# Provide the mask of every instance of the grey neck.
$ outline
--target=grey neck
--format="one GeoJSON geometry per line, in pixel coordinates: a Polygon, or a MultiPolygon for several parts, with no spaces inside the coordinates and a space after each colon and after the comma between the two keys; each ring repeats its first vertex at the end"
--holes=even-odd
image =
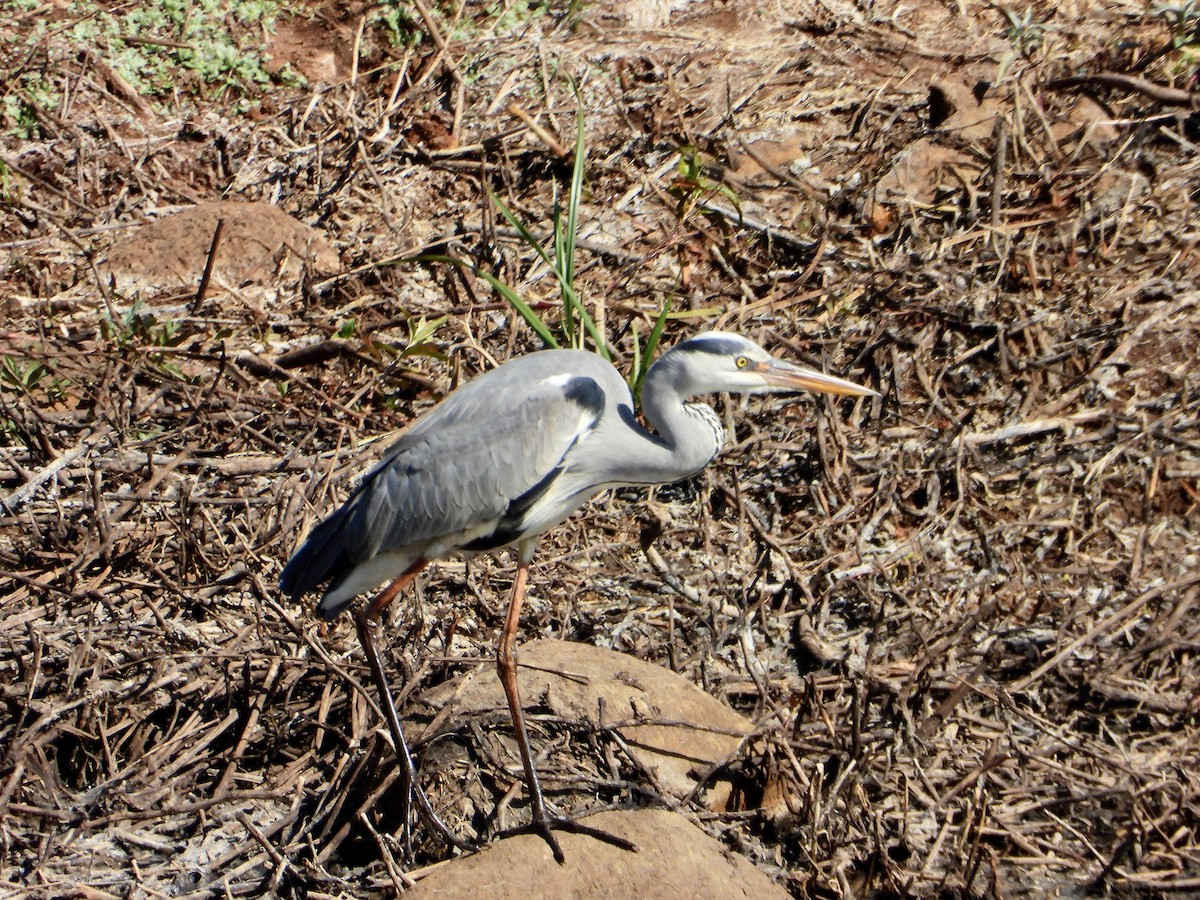
{"type": "Polygon", "coordinates": [[[668,354],[650,369],[643,384],[642,411],[655,433],[651,434],[639,429],[642,438],[623,459],[616,460],[622,475],[620,481],[633,484],[668,483],[688,478],[703,469],[721,449],[724,437],[720,421],[710,406],[687,401],[689,395],[679,387],[683,377],[668,354]]]}

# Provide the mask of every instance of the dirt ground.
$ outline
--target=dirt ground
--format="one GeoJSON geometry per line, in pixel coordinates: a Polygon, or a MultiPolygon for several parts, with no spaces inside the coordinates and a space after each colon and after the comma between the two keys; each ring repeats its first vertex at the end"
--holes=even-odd
{"type": "MultiPolygon", "coordinates": [[[[27,1],[0,4],[0,896],[25,897],[384,897],[458,871],[529,888],[529,896],[567,896],[571,876],[631,897],[673,890],[643,862],[733,872],[795,897],[1200,896],[1200,274],[1197,16],[1189,4],[1047,3],[670,0],[584,3],[241,5],[171,21],[132,5],[27,1]],[[520,837],[464,859],[417,822],[406,838],[393,756],[349,617],[325,625],[275,588],[282,563],[394,434],[464,379],[543,344],[476,270],[505,280],[557,330],[559,289],[549,268],[501,215],[489,190],[543,241],[568,190],[578,109],[587,149],[575,284],[625,374],[667,304],[665,346],[705,329],[739,330],[781,355],[875,387],[878,399],[711,398],[729,433],[724,455],[690,483],[604,495],[541,541],[521,636],[545,653],[525,696],[549,798],[560,809],[637,827],[638,864],[597,864],[604,845],[574,838],[559,881],[542,842],[520,837]]],[[[436,565],[388,623],[389,663],[429,796],[457,835],[487,842],[529,814],[511,730],[488,677],[514,561],[507,553],[436,565]]]]}

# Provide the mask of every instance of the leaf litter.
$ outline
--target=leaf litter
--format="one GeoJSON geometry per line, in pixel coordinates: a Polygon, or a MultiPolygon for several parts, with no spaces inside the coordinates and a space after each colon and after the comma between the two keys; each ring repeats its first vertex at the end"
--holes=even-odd
{"type": "MultiPolygon", "coordinates": [[[[337,64],[306,68],[315,81],[220,87],[182,82],[175,96],[143,96],[104,49],[72,39],[83,7],[12,7],[26,42],[5,44],[0,235],[0,631],[0,847],[11,896],[354,896],[393,892],[439,866],[448,851],[418,828],[406,849],[391,753],[348,622],[321,625],[273,589],[282,561],[395,432],[467,377],[539,344],[489,286],[457,268],[403,261],[419,253],[452,254],[502,278],[551,321],[559,286],[489,205],[484,185],[546,238],[580,99],[588,147],[576,285],[625,370],[669,297],[668,341],[710,326],[743,331],[787,355],[872,384],[884,397],[866,404],[776,399],[716,404],[731,433],[726,454],[693,482],[603,498],[542,541],[521,637],[577,640],[671,669],[754,723],[736,755],[706,777],[731,786],[721,809],[667,795],[607,721],[672,719],[666,709],[574,716],[531,700],[534,737],[553,802],[563,809],[676,809],[794,896],[1176,894],[1198,891],[1200,399],[1196,125],[1186,30],[1125,4],[1034,5],[1009,15],[984,5],[747,4],[417,7],[402,23],[334,5],[293,10],[288,42],[319,34],[337,64]],[[179,231],[194,272],[172,283],[121,284],[105,266],[157,221],[217,201],[233,236],[262,238],[255,264],[222,266],[216,224],[179,231]],[[231,200],[287,212],[245,226],[231,200]]],[[[491,656],[513,560],[504,555],[442,564],[397,613],[388,636],[397,689],[418,743],[424,785],[459,834],[487,836],[526,809],[510,735],[421,702],[491,656]]],[[[270,47],[266,33],[242,25],[241,46],[270,47]]]]}

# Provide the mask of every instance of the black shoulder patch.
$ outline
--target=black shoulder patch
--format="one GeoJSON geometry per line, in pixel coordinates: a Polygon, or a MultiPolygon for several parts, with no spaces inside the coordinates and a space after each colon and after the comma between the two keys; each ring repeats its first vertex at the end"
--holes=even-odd
{"type": "Polygon", "coordinates": [[[570,379],[563,387],[564,397],[597,416],[603,411],[605,404],[605,396],[601,387],[594,379],[584,376],[577,376],[570,379]]]}
{"type": "Polygon", "coordinates": [[[746,348],[744,344],[734,339],[723,337],[702,336],[690,339],[674,347],[671,352],[701,352],[722,355],[734,356],[745,352],[746,348]]]}

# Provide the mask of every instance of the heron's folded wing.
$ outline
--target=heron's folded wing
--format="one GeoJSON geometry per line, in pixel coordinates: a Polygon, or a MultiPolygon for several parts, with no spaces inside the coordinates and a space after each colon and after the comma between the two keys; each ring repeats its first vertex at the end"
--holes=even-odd
{"type": "Polygon", "coordinates": [[[604,409],[604,394],[599,384],[590,377],[557,374],[523,384],[516,390],[459,390],[396,443],[362,483],[351,500],[357,508],[344,524],[351,558],[360,559],[496,522],[545,486],[561,468],[565,454],[597,424],[604,409]]]}

